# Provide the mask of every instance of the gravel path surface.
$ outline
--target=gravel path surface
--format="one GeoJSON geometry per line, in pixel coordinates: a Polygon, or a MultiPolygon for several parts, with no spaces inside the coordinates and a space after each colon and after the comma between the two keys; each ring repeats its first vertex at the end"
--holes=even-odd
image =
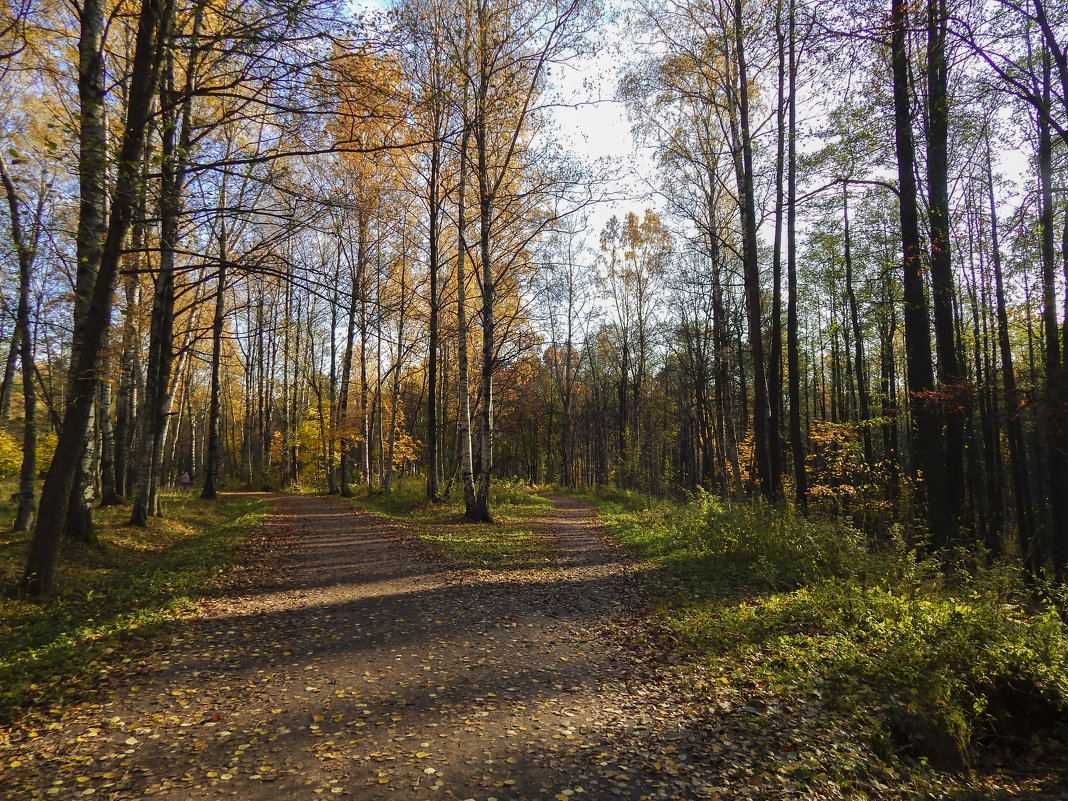
{"type": "Polygon", "coordinates": [[[230,594],[209,604],[145,661],[132,664],[100,692],[99,702],[78,707],[54,731],[12,744],[21,762],[8,798],[167,798],[309,799],[327,796],[362,799],[495,799],[706,798],[707,768],[693,765],[693,715],[668,692],[652,646],[642,645],[644,622],[632,564],[602,537],[591,509],[580,501],[551,495],[556,511],[541,523],[559,553],[554,567],[505,577],[459,570],[406,535],[404,526],[330,498],[278,495],[263,532],[268,570],[252,567],[230,594]]]}

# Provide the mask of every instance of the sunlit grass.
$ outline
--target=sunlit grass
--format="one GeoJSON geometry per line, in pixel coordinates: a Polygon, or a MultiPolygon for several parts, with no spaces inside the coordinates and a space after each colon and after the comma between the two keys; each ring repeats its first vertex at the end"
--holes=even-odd
{"type": "MultiPolygon", "coordinates": [[[[813,708],[813,730],[847,732],[864,737],[872,754],[929,778],[925,764],[958,771],[1007,746],[1002,733],[1030,726],[1034,736],[1049,744],[1065,736],[1064,716],[1068,709],[1068,645],[1063,606],[1051,589],[1042,603],[1014,565],[971,561],[947,572],[942,561],[924,560],[893,536],[873,551],[850,526],[835,521],[805,521],[769,506],[725,503],[704,494],[680,504],[616,490],[591,496],[610,534],[652,567],[647,591],[676,648],[694,669],[693,695],[714,704],[741,695],[755,714],[745,726],[775,734],[776,716],[767,710],[813,708]]],[[[845,785],[864,782],[872,767],[818,739],[796,746],[794,780],[823,771],[845,785]]]]}
{"type": "Polygon", "coordinates": [[[460,488],[454,486],[450,495],[437,504],[426,500],[424,483],[408,479],[402,487],[395,487],[390,494],[361,494],[353,500],[364,508],[395,519],[411,523],[410,533],[462,567],[508,572],[529,570],[551,565],[553,550],[545,533],[532,522],[552,508],[552,503],[521,484],[498,482],[491,488],[491,510],[495,522],[488,524],[470,523],[463,520],[463,502],[460,488]]]}
{"type": "Polygon", "coordinates": [[[96,544],[65,541],[62,545],[52,598],[42,601],[19,598],[11,593],[23,570],[30,535],[10,533],[13,510],[0,506],[0,584],[6,592],[0,601],[0,720],[5,722],[32,708],[46,707],[78,691],[89,676],[100,671],[106,663],[127,658],[170,621],[187,613],[209,591],[265,510],[264,501],[246,496],[229,496],[212,503],[190,496],[169,494],[163,500],[167,517],[152,519],[145,529],[125,525],[130,513],[129,506],[98,509],[95,515],[96,544]]]}

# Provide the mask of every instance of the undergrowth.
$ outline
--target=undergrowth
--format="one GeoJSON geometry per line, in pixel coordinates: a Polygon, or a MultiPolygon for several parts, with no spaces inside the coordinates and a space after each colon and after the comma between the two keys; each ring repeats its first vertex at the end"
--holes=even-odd
{"type": "Polygon", "coordinates": [[[525,484],[510,482],[496,482],[491,486],[490,505],[494,523],[470,523],[463,519],[464,508],[461,489],[457,487],[439,502],[433,503],[425,498],[425,483],[407,480],[402,487],[394,487],[390,493],[367,494],[365,490],[352,500],[368,510],[413,524],[411,534],[463,567],[509,572],[517,572],[549,566],[553,551],[536,521],[552,506],[551,502],[533,493],[525,484]]]}
{"type": "Polygon", "coordinates": [[[30,534],[10,532],[13,516],[12,504],[0,504],[0,689],[0,724],[5,724],[29,711],[57,706],[92,685],[91,678],[110,669],[111,663],[129,661],[139,647],[171,621],[188,612],[210,589],[222,570],[232,563],[237,549],[265,510],[263,500],[231,495],[213,503],[177,494],[164,496],[167,518],[153,518],[146,530],[125,525],[130,513],[128,506],[98,509],[95,516],[96,542],[91,545],[64,540],[56,570],[55,593],[46,600],[21,599],[12,592],[22,572],[30,534]]]}
{"type": "MultiPolygon", "coordinates": [[[[1062,753],[1068,709],[1068,645],[1063,604],[1050,589],[1040,594],[1013,564],[968,559],[955,566],[920,557],[895,531],[877,548],[867,546],[863,537],[846,523],[805,520],[766,505],[728,504],[702,492],[685,504],[618,490],[591,495],[610,534],[655,568],[648,591],[678,649],[695,669],[692,688],[695,696],[722,707],[727,687],[748,698],[745,709],[758,708],[762,715],[749,725],[769,725],[769,710],[818,708],[819,729],[830,727],[864,737],[873,757],[906,772],[936,796],[970,786],[968,776],[1025,752],[1032,760],[1045,751],[1062,753]]],[[[801,743],[792,757],[798,777],[831,774],[843,787],[872,781],[873,766],[801,743]],[[804,752],[819,753],[806,764],[804,752]]]]}

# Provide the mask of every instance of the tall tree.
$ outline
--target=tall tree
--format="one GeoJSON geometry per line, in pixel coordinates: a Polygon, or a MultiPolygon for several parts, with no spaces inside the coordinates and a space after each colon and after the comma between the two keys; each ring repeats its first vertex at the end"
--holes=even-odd
{"type": "Polygon", "coordinates": [[[913,431],[914,470],[922,480],[923,496],[926,502],[928,523],[934,547],[942,548],[951,543],[955,535],[956,526],[947,491],[945,464],[941,456],[942,433],[936,402],[933,396],[934,384],[929,314],[925,289],[919,223],[909,72],[907,4],[894,0],[891,10],[890,47],[894,112],[894,128],[898,178],[904,297],[904,322],[908,387],[913,431]]]}
{"type": "Polygon", "coordinates": [[[926,134],[927,150],[928,223],[930,235],[930,268],[935,338],[940,387],[938,393],[945,418],[945,468],[948,508],[958,522],[962,519],[964,498],[964,419],[968,394],[963,381],[956,340],[955,299],[951,250],[949,192],[949,131],[950,115],[949,68],[946,49],[949,17],[945,0],[927,0],[926,24],[927,30],[926,100],[927,106],[926,134]]]}
{"type": "Polygon", "coordinates": [[[11,234],[18,262],[18,301],[15,324],[21,367],[24,412],[23,455],[20,469],[17,511],[13,531],[25,531],[29,529],[36,511],[35,487],[37,474],[36,444],[37,438],[36,393],[34,382],[35,367],[30,322],[30,295],[33,266],[42,229],[41,222],[49,186],[43,174],[38,194],[36,213],[29,231],[24,228],[21,206],[22,200],[3,160],[0,156],[0,180],[7,196],[11,234]]]}
{"type": "MultiPolygon", "coordinates": [[[[159,75],[169,44],[174,0],[143,0],[140,8],[130,76],[127,85],[127,105],[114,186],[106,214],[107,226],[102,249],[86,248],[84,265],[79,258],[79,271],[86,270],[85,287],[92,292],[76,305],[70,386],[62,428],[41,495],[41,508],[21,586],[30,595],[44,595],[51,591],[60,536],[65,525],[78,459],[85,443],[96,387],[97,371],[108,323],[120,259],[136,201],[144,144],[159,75]]],[[[90,0],[82,6],[79,82],[82,100],[80,173],[89,186],[107,172],[102,167],[107,135],[103,122],[103,66],[101,50],[104,28],[102,3],[90,0]]],[[[97,230],[96,220],[105,215],[105,193],[100,193],[83,199],[78,229],[97,230]]]]}

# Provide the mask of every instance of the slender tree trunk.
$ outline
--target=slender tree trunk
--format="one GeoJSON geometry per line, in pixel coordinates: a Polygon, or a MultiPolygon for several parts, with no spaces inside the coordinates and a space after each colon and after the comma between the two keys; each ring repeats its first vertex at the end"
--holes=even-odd
{"type": "Polygon", "coordinates": [[[112,397],[112,387],[110,381],[101,381],[98,393],[98,420],[101,444],[100,457],[100,506],[118,505],[121,500],[117,491],[116,464],[116,443],[111,419],[112,397]]]}
{"type": "MultiPolygon", "coordinates": [[[[360,374],[359,397],[359,410],[361,422],[361,465],[363,472],[363,480],[369,491],[373,486],[373,481],[371,459],[372,435],[367,364],[367,355],[369,344],[368,302],[365,294],[361,292],[359,318],[360,340],[360,351],[359,370],[360,374]]],[[[359,220],[358,249],[357,262],[363,266],[366,262],[366,249],[367,227],[364,213],[361,209],[359,220]]],[[[358,272],[363,274],[363,268],[359,267],[358,272]]]]}
{"type": "Polygon", "coordinates": [[[116,492],[121,500],[126,498],[132,486],[130,478],[130,454],[133,449],[135,426],[135,410],[139,402],[136,377],[138,361],[136,350],[137,340],[137,328],[136,319],[140,295],[136,272],[140,264],[140,252],[143,247],[143,233],[139,230],[141,226],[135,224],[132,239],[132,248],[136,254],[130,258],[135,272],[125,280],[125,306],[121,349],[119,385],[116,406],[115,438],[116,442],[115,459],[116,492]]]}
{"type": "Polygon", "coordinates": [[[474,520],[482,522],[492,522],[489,506],[489,496],[493,465],[493,425],[494,311],[495,295],[491,228],[493,217],[494,203],[489,172],[489,124],[487,106],[487,94],[490,80],[489,67],[486,61],[488,49],[488,21],[480,19],[479,34],[482,39],[479,50],[481,60],[475,122],[476,171],[479,188],[480,230],[480,252],[482,276],[481,294],[482,350],[480,393],[480,461],[475,501],[474,520]]]}
{"type": "Polygon", "coordinates": [[[844,256],[846,288],[853,339],[854,353],[854,372],[857,390],[859,419],[863,443],[865,464],[870,467],[874,465],[871,432],[867,425],[870,414],[865,362],[864,338],[860,323],[858,303],[853,278],[853,267],[848,205],[848,187],[843,183],[844,256]]]}
{"type": "Polygon", "coordinates": [[[157,511],[157,474],[161,465],[168,420],[167,410],[174,354],[175,259],[176,255],[184,162],[177,139],[178,115],[174,105],[175,96],[173,55],[168,55],[163,80],[163,115],[161,145],[160,250],[159,271],[155,279],[145,399],[142,409],[142,449],[139,459],[138,480],[130,520],[131,525],[146,526],[149,517],[157,511]]]}
{"type": "Polygon", "coordinates": [[[945,464],[942,454],[942,432],[932,395],[934,380],[929,316],[923,281],[923,262],[921,253],[909,88],[907,41],[908,25],[906,4],[892,2],[891,50],[895,115],[895,141],[897,160],[903,260],[904,315],[907,375],[913,431],[912,443],[915,462],[914,468],[922,477],[922,492],[926,503],[928,524],[934,548],[942,548],[953,542],[956,525],[947,490],[945,464]]]}
{"type": "MultiPolygon", "coordinates": [[[[973,500],[969,505],[974,515],[972,525],[993,556],[1000,556],[1003,550],[1002,533],[1004,526],[1004,488],[1000,432],[998,428],[997,382],[989,352],[990,334],[987,311],[991,307],[987,291],[986,266],[981,218],[982,200],[969,193],[971,205],[979,215],[969,215],[969,265],[971,293],[973,355],[975,366],[975,383],[980,390],[977,394],[979,418],[979,431],[982,441],[982,464],[979,464],[979,451],[970,441],[967,450],[970,455],[969,485],[973,500]],[[979,268],[977,276],[975,254],[979,252],[979,268]]],[[[974,442],[974,425],[969,427],[974,442]]]]}
{"type": "Polygon", "coordinates": [[[1050,523],[1043,545],[1058,577],[1063,575],[1068,557],[1068,494],[1065,490],[1068,473],[1068,386],[1061,357],[1057,311],[1055,255],[1054,247],[1053,146],[1050,118],[1051,110],[1051,68],[1049,51],[1043,48],[1043,106],[1038,116],[1038,160],[1040,207],[1039,223],[1041,246],[1042,314],[1044,338],[1044,360],[1046,387],[1045,427],[1047,431],[1050,523]]]}
{"type": "Polygon", "coordinates": [[[462,479],[466,519],[473,520],[476,514],[476,499],[472,436],[472,418],[470,404],[470,389],[466,300],[467,289],[466,278],[466,213],[465,196],[470,132],[466,124],[461,137],[459,178],[457,190],[457,323],[459,422],[459,442],[462,479]]]}
{"type": "MultiPolygon", "coordinates": [[[[386,459],[385,475],[383,483],[383,489],[387,494],[391,491],[394,472],[394,463],[397,429],[398,408],[400,404],[401,376],[403,368],[405,320],[407,311],[406,265],[401,264],[401,281],[397,329],[397,357],[393,368],[392,393],[388,441],[388,451],[386,459]]],[[[428,471],[428,475],[436,475],[436,470],[428,471]]]]}
{"type": "Polygon", "coordinates": [[[226,230],[224,224],[220,231],[219,265],[216,281],[216,293],[212,332],[212,345],[208,434],[206,458],[205,483],[200,497],[206,500],[217,500],[221,469],[221,357],[225,312],[225,296],[227,264],[226,230]]]}
{"type": "Polygon", "coordinates": [[[0,420],[8,420],[10,413],[10,405],[16,370],[19,358],[21,330],[17,323],[13,328],[7,355],[4,364],[3,378],[0,382],[0,420]]]}
{"type": "MultiPolygon", "coordinates": [[[[381,368],[383,361],[383,326],[385,311],[383,304],[381,260],[376,263],[376,292],[375,337],[376,347],[374,377],[375,383],[372,406],[371,429],[376,432],[378,447],[377,451],[378,463],[378,488],[382,489],[385,479],[385,435],[384,412],[384,389],[381,368]]],[[[370,491],[372,485],[369,473],[368,487],[370,491]]]]}
{"type": "Polygon", "coordinates": [[[738,106],[740,137],[740,158],[735,156],[743,227],[743,272],[750,353],[753,363],[753,432],[757,483],[762,494],[771,497],[778,496],[780,489],[779,475],[773,474],[770,458],[770,411],[768,397],[761,303],[753,156],[750,128],[749,87],[745,49],[742,0],[734,0],[734,40],[737,71],[738,106]]]}
{"type": "MultiPolygon", "coordinates": [[[[340,443],[340,493],[342,497],[351,497],[352,493],[350,481],[352,438],[348,435],[349,417],[349,399],[355,336],[357,305],[361,292],[362,276],[362,265],[358,262],[350,269],[351,287],[347,317],[346,342],[342,363],[338,423],[341,430],[340,443]]],[[[339,247],[341,246],[339,231],[339,247]]]]}
{"type": "MultiPolygon", "coordinates": [[[[440,498],[438,478],[439,449],[438,438],[438,352],[440,299],[439,294],[439,224],[440,210],[439,191],[441,151],[441,142],[436,138],[431,147],[431,154],[429,184],[429,239],[428,243],[430,290],[428,361],[427,426],[427,478],[426,497],[433,502],[438,502],[440,498]]],[[[392,476],[393,431],[391,426],[389,476],[392,476]]]]}
{"type": "MultiPolygon", "coordinates": [[[[776,130],[777,142],[776,150],[775,197],[772,292],[771,337],[768,371],[769,419],[769,459],[770,471],[773,476],[782,476],[784,455],[782,445],[783,379],[782,258],[783,221],[785,200],[784,194],[784,176],[786,143],[785,96],[788,80],[787,50],[786,38],[793,31],[782,32],[782,0],[778,0],[776,8],[776,36],[778,61],[777,82],[776,130]]],[[[781,494],[781,486],[775,486],[775,493],[781,494]]]]}
{"type": "Polygon", "coordinates": [[[793,463],[795,504],[803,514],[807,508],[807,475],[805,459],[806,450],[802,432],[801,413],[803,398],[801,389],[798,318],[796,247],[796,75],[797,67],[795,37],[796,13],[794,0],[789,0],[788,44],[789,48],[788,82],[787,195],[786,203],[787,223],[787,364],[789,407],[789,429],[793,463]]]}
{"type": "Polygon", "coordinates": [[[946,422],[944,459],[949,509],[958,523],[962,519],[964,490],[964,429],[966,394],[963,390],[955,338],[954,291],[951,261],[948,174],[948,137],[949,117],[948,68],[945,53],[948,18],[944,0],[927,0],[928,51],[927,86],[927,160],[929,200],[930,260],[934,325],[942,406],[946,422]]]}
{"type": "MultiPolygon", "coordinates": [[[[13,531],[29,531],[36,511],[35,487],[37,466],[36,453],[37,430],[36,423],[36,395],[33,381],[34,373],[33,345],[30,328],[30,288],[36,248],[36,234],[27,238],[22,225],[18,193],[0,156],[0,175],[8,200],[11,234],[18,261],[19,289],[13,344],[18,341],[24,401],[24,420],[23,451],[20,472],[17,511],[13,531]]],[[[44,194],[42,190],[34,227],[37,232],[43,209],[44,194]]]]}
{"type": "MultiPolygon", "coordinates": [[[[23,323],[23,333],[20,343],[22,376],[24,400],[24,427],[22,460],[20,469],[17,511],[13,531],[25,531],[29,530],[37,510],[35,491],[37,471],[36,444],[37,440],[36,397],[33,381],[33,355],[28,323],[23,323]]],[[[25,294],[28,308],[28,274],[23,278],[20,263],[20,310],[25,294]]]]}
{"type": "Polygon", "coordinates": [[[326,473],[328,485],[328,494],[332,495],[340,493],[335,465],[337,454],[338,418],[338,383],[337,366],[338,350],[336,334],[339,320],[339,295],[338,288],[340,284],[342,250],[338,247],[336,254],[333,289],[330,304],[328,399],[328,427],[326,445],[326,473]]]}

